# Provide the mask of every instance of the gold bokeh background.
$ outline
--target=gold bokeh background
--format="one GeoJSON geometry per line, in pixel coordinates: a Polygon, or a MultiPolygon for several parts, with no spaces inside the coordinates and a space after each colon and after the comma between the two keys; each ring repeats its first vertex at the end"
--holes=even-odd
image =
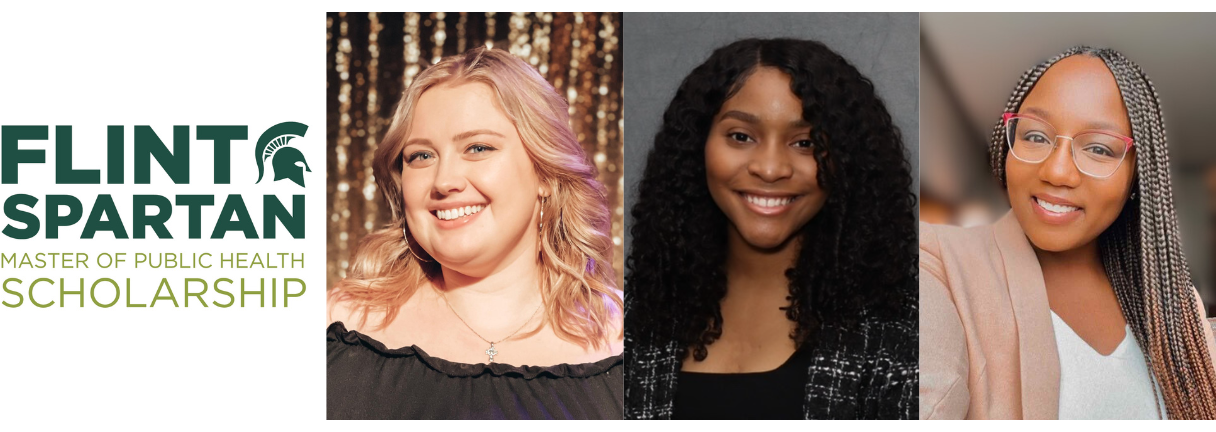
{"type": "Polygon", "coordinates": [[[619,282],[623,274],[623,199],[621,13],[497,13],[435,12],[431,13],[328,13],[326,22],[327,170],[327,265],[328,287],[345,277],[348,262],[364,235],[387,224],[391,216],[373,179],[372,158],[387,129],[399,98],[419,71],[443,58],[482,45],[503,49],[531,63],[569,101],[572,128],[599,171],[599,180],[606,186],[612,215],[613,263],[619,282]]]}

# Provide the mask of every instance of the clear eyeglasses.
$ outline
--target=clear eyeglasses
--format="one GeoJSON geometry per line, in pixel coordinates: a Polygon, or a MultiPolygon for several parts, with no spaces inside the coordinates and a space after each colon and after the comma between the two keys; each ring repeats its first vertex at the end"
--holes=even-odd
{"type": "Polygon", "coordinates": [[[1059,139],[1066,139],[1070,141],[1072,158],[1079,171],[1092,177],[1101,178],[1110,177],[1119,168],[1133,144],[1132,138],[1105,131],[1087,130],[1070,137],[1057,134],[1055,128],[1049,123],[1041,119],[1025,114],[1005,113],[1003,117],[1007,143],[1014,157],[1027,163],[1040,163],[1049,158],[1059,139]]]}

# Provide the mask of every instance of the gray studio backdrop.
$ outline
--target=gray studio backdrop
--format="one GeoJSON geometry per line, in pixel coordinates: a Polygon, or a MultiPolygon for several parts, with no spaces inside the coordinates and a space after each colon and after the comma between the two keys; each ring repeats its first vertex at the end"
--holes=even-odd
{"type": "Polygon", "coordinates": [[[623,40],[625,103],[624,151],[625,167],[625,252],[629,254],[631,242],[631,209],[636,197],[636,188],[664,111],[684,77],[707,58],[714,49],[740,39],[751,37],[786,37],[816,40],[823,43],[844,57],[872,81],[901,132],[912,169],[914,193],[919,190],[919,13],[910,13],[625,13],[623,20],[623,40]]]}

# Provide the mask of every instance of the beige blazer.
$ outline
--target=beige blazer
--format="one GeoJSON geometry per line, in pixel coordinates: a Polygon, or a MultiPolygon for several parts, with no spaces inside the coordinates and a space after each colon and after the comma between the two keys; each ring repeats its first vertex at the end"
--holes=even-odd
{"type": "MultiPolygon", "coordinates": [[[[992,225],[965,229],[921,223],[919,240],[920,318],[919,328],[920,368],[919,410],[921,419],[1058,419],[1059,389],[1059,359],[1042,272],[1032,248],[1014,215],[1009,213],[992,225]]],[[[1216,348],[1211,327],[1203,322],[1209,349],[1216,359],[1216,348]]],[[[1205,316],[1201,300],[1197,301],[1201,317],[1205,316]]]]}

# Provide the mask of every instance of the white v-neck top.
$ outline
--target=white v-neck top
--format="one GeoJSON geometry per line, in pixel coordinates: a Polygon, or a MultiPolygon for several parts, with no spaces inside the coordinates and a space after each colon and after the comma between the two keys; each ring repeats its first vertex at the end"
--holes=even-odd
{"type": "Polygon", "coordinates": [[[1060,364],[1059,419],[1158,419],[1158,406],[1161,417],[1165,416],[1164,402],[1154,395],[1155,381],[1151,378],[1144,356],[1129,327],[1125,327],[1125,337],[1113,352],[1107,356],[1101,355],[1079,336],[1053,310],[1052,317],[1060,364]]]}

